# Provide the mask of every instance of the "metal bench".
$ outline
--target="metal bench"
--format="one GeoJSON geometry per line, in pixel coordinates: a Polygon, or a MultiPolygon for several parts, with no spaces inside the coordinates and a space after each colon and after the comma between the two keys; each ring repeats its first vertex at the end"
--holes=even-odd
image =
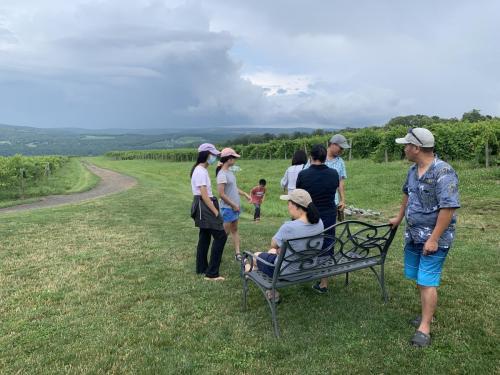
{"type": "Polygon", "coordinates": [[[254,254],[247,251],[243,252],[241,264],[241,274],[243,285],[243,307],[246,311],[247,303],[247,295],[250,281],[256,284],[263,294],[271,310],[273,326],[276,337],[280,335],[277,319],[276,302],[267,295],[266,291],[270,290],[272,295],[279,289],[297,284],[311,282],[323,278],[342,274],[346,274],[345,285],[349,283],[349,273],[366,268],[371,269],[375,275],[382,290],[383,300],[387,303],[387,294],[384,281],[384,264],[388,250],[397,230],[388,224],[375,225],[353,220],[341,222],[325,230],[317,236],[292,239],[284,242],[274,265],[261,260],[265,264],[276,266],[272,278],[252,266],[247,273],[244,268],[245,263],[253,264],[252,260],[254,254]],[[306,240],[306,248],[294,249],[291,243],[297,240],[306,240]],[[380,266],[380,272],[376,271],[375,266],[380,266]]]}

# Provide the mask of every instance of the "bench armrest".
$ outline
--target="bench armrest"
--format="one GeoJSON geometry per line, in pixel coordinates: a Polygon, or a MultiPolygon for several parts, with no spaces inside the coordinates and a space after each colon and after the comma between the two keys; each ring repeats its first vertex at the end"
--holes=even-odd
{"type": "MultiPolygon", "coordinates": [[[[244,267],[246,262],[250,262],[250,273],[253,269],[253,261],[256,257],[257,256],[253,253],[249,251],[243,251],[242,256],[241,264],[242,270],[243,273],[244,271],[244,267]]],[[[261,258],[259,258],[259,262],[260,262],[271,267],[275,267],[275,264],[273,263],[268,262],[261,258]]]]}

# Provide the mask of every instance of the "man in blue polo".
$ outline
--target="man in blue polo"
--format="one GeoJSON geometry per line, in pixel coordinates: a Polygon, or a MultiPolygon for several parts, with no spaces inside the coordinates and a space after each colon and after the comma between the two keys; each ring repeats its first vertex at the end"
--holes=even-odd
{"type": "Polygon", "coordinates": [[[446,257],[454,239],[456,220],[455,210],[460,207],[458,189],[458,178],[456,173],[449,164],[439,159],[434,153],[434,136],[430,131],[424,128],[412,128],[405,137],[396,139],[396,143],[405,145],[404,151],[408,160],[415,163],[409,169],[406,180],[403,186],[403,199],[398,215],[388,221],[394,226],[398,226],[405,217],[406,221],[404,258],[405,266],[405,276],[410,279],[415,280],[420,291],[421,309],[421,315],[410,321],[417,329],[411,341],[412,346],[425,347],[431,345],[430,327],[437,304],[437,289],[439,285],[442,268],[446,257]]]}

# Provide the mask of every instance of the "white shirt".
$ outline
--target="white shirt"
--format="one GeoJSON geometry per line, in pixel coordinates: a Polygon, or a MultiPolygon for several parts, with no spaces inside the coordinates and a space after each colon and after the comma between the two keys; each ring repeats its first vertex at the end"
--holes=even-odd
{"type": "Polygon", "coordinates": [[[191,178],[191,183],[192,191],[193,195],[201,195],[200,186],[206,186],[208,195],[209,197],[213,197],[210,178],[207,169],[199,165],[194,168],[193,174],[191,178]]]}
{"type": "Polygon", "coordinates": [[[287,188],[288,192],[290,192],[296,189],[296,181],[299,173],[303,168],[304,170],[304,166],[305,165],[302,164],[298,165],[293,165],[288,168],[285,173],[283,178],[281,180],[281,185],[283,188],[287,188]]]}

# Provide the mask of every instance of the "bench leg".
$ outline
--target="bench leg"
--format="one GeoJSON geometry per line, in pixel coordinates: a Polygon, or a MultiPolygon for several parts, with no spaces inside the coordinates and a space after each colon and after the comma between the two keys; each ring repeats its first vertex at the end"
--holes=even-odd
{"type": "Polygon", "coordinates": [[[280,337],[280,333],[278,323],[277,321],[276,304],[274,301],[268,301],[270,305],[271,308],[273,325],[274,333],[277,338],[280,337]]]}
{"type": "Polygon", "coordinates": [[[279,324],[278,326],[277,317],[276,304],[274,300],[272,301],[268,299],[266,295],[265,294],[266,300],[271,310],[273,327],[274,333],[276,338],[280,337],[279,324]]]}
{"type": "Polygon", "coordinates": [[[349,273],[346,273],[345,276],[345,286],[348,286],[349,282],[349,273]]]}
{"type": "Polygon", "coordinates": [[[370,268],[375,275],[378,281],[382,291],[382,297],[384,301],[384,303],[387,303],[388,299],[387,293],[385,288],[384,269],[384,264],[381,264],[381,271],[380,276],[377,272],[373,267],[370,267],[370,268]]]}
{"type": "Polygon", "coordinates": [[[387,303],[388,301],[388,297],[387,292],[385,286],[384,266],[384,265],[382,262],[381,267],[381,281],[382,291],[383,295],[384,303],[387,303]]]}
{"type": "Polygon", "coordinates": [[[242,305],[243,311],[245,311],[247,307],[247,301],[248,285],[248,281],[247,279],[243,274],[242,278],[243,288],[242,305]]]}

